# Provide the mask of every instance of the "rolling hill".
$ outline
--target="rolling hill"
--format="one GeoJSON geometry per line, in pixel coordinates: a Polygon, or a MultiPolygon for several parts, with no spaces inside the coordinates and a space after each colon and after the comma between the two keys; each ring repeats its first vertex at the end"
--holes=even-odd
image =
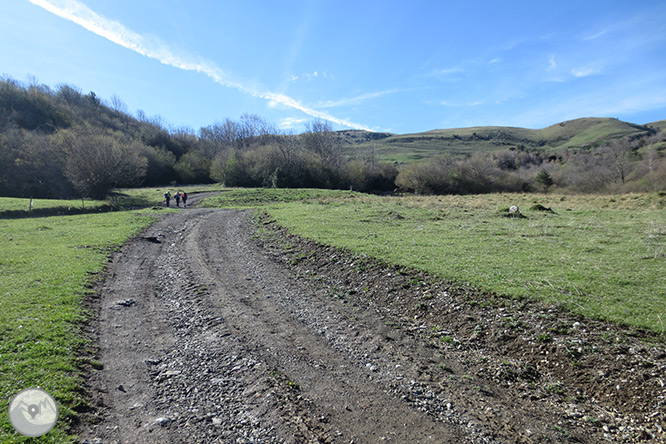
{"type": "Polygon", "coordinates": [[[514,127],[498,127],[494,126],[444,129],[434,130],[420,133],[399,135],[387,133],[375,133],[363,131],[338,131],[338,140],[342,142],[348,155],[357,156],[373,151],[379,159],[390,162],[409,163],[431,156],[444,154],[463,155],[478,152],[488,152],[501,151],[513,148],[533,149],[537,148],[549,151],[555,151],[566,148],[590,148],[608,143],[612,139],[627,136],[639,138],[653,134],[658,131],[666,129],[666,121],[661,121],[646,125],[638,125],[611,118],[582,118],[559,123],[542,129],[530,129],[514,127]]]}

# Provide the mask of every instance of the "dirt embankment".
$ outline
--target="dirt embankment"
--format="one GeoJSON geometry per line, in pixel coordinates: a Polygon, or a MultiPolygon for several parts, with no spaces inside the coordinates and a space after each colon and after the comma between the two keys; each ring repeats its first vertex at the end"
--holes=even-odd
{"type": "Polygon", "coordinates": [[[114,257],[96,305],[99,315],[93,329],[99,345],[97,359],[104,364],[103,370],[93,370],[89,382],[97,410],[89,415],[79,429],[83,442],[123,443],[202,442],[358,443],[383,441],[401,443],[609,442],[664,441],[666,355],[663,348],[643,346],[616,327],[574,318],[535,304],[507,300],[462,289],[426,276],[294,238],[265,219],[261,236],[256,235],[249,213],[232,210],[189,209],[165,217],[114,257]]]}

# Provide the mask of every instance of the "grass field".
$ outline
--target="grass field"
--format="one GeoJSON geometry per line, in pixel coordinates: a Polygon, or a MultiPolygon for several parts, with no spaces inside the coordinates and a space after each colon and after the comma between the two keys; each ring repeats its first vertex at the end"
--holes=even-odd
{"type": "MultiPolygon", "coordinates": [[[[328,197],[312,196],[310,200],[271,204],[263,208],[292,232],[319,242],[345,248],[401,265],[421,269],[451,280],[513,297],[528,297],[563,306],[583,315],[666,333],[666,197],[655,194],[604,196],[501,195],[417,197],[380,197],[352,194],[341,197],[333,194],[328,197]],[[504,210],[515,203],[527,218],[508,218],[504,210]],[[537,204],[553,209],[554,213],[529,209],[537,204]]],[[[278,200],[274,194],[266,200],[273,202],[278,200]]]]}
{"type": "MultiPolygon", "coordinates": [[[[91,278],[104,267],[110,250],[154,220],[149,214],[132,212],[70,216],[31,218],[16,220],[0,219],[0,231],[3,240],[0,244],[0,335],[0,410],[6,413],[10,399],[22,389],[39,386],[51,393],[59,404],[59,420],[54,430],[38,440],[42,442],[75,442],[66,431],[75,414],[74,410],[85,401],[81,394],[78,357],[80,349],[86,345],[81,326],[87,315],[82,300],[91,290],[91,278]]],[[[13,430],[5,413],[0,418],[0,442],[36,442],[36,439],[22,437],[13,430]]],[[[8,204],[3,197],[0,204],[8,204]]]]}
{"type": "Polygon", "coordinates": [[[290,189],[235,188],[231,189],[226,189],[220,194],[207,198],[205,202],[206,206],[217,208],[251,208],[268,205],[269,204],[334,198],[342,201],[356,197],[362,196],[362,194],[349,191],[313,189],[290,189]]]}
{"type": "MultiPolygon", "coordinates": [[[[528,297],[562,305],[582,314],[666,333],[666,197],[655,194],[604,196],[504,195],[418,197],[377,197],[346,191],[247,189],[224,189],[218,186],[185,187],[186,192],[223,191],[207,200],[208,206],[254,208],[267,212],[296,234],[402,265],[422,269],[451,280],[514,297],[528,297]],[[527,218],[507,218],[505,210],[513,204],[519,205],[527,218]],[[552,209],[555,213],[530,209],[537,203],[552,209]]],[[[0,338],[0,408],[6,412],[11,397],[23,388],[40,386],[55,396],[60,408],[58,425],[39,442],[75,442],[67,433],[67,426],[74,418],[76,409],[85,403],[81,389],[79,352],[87,345],[80,325],[88,317],[82,300],[91,292],[91,280],[103,267],[110,251],[154,220],[153,210],[0,220],[0,338]]],[[[121,190],[124,205],[150,206],[161,203],[164,188],[121,190]]],[[[15,433],[5,415],[0,417],[0,442],[34,442],[15,433]]],[[[0,199],[0,208],[25,205],[25,200],[0,199]]],[[[66,205],[67,201],[42,203],[58,207],[66,205]]]]}

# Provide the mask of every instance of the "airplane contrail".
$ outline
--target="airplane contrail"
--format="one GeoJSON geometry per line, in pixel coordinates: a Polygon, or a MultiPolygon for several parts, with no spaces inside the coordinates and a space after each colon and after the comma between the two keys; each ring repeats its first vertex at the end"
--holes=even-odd
{"type": "Polygon", "coordinates": [[[300,111],[310,116],[327,120],[343,126],[372,131],[363,125],[335,117],[327,113],[307,107],[295,99],[284,94],[261,90],[232,79],[230,75],[214,64],[199,60],[195,57],[178,55],[173,52],[164,44],[149,42],[146,38],[117,22],[101,16],[84,4],[76,0],[27,0],[31,3],[44,9],[53,14],[77,24],[91,32],[112,42],[146,57],[157,60],[163,64],[183,70],[202,73],[218,84],[268,101],[278,103],[300,111]]]}

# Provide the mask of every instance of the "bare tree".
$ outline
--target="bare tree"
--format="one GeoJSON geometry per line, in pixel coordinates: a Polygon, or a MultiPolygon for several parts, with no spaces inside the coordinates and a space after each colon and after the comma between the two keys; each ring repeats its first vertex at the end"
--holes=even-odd
{"type": "Polygon", "coordinates": [[[236,144],[238,137],[239,129],[237,123],[229,119],[225,119],[225,122],[217,122],[214,124],[206,127],[202,127],[199,131],[199,137],[201,148],[209,155],[213,157],[219,153],[228,150],[236,144]]]}
{"type": "Polygon", "coordinates": [[[306,124],[306,131],[300,136],[305,149],[318,155],[326,162],[333,164],[339,163],[341,159],[341,148],[339,144],[335,142],[333,135],[333,129],[332,125],[329,121],[321,119],[314,119],[306,124]]]}
{"type": "Polygon", "coordinates": [[[641,161],[637,163],[636,167],[633,171],[631,177],[637,179],[642,185],[642,189],[649,191],[660,191],[666,189],[666,157],[660,156],[658,151],[651,143],[642,157],[641,161]]]}
{"type": "Polygon", "coordinates": [[[266,144],[271,135],[276,133],[276,130],[263,118],[255,114],[243,114],[237,126],[238,128],[238,139],[240,143],[240,148],[247,148],[254,144],[266,144]]]}
{"type": "Polygon", "coordinates": [[[114,110],[120,113],[127,114],[128,114],[128,108],[126,104],[124,103],[120,97],[114,94],[111,98],[111,105],[114,110]]]}
{"type": "Polygon", "coordinates": [[[395,180],[396,185],[400,188],[406,191],[412,191],[418,194],[445,194],[451,192],[451,185],[449,179],[449,175],[453,166],[452,160],[448,158],[434,158],[427,161],[410,164],[400,171],[395,180]]]}
{"type": "Polygon", "coordinates": [[[215,155],[221,151],[225,151],[234,148],[243,151],[253,146],[267,144],[274,135],[277,134],[277,130],[265,121],[262,117],[252,114],[243,114],[238,122],[228,119],[200,129],[199,136],[204,146],[204,149],[211,154],[215,155]]]}
{"type": "Polygon", "coordinates": [[[484,153],[473,153],[470,158],[465,161],[465,164],[473,176],[474,180],[480,183],[486,182],[490,182],[490,178],[494,172],[493,163],[489,156],[484,153]]]}
{"type": "Polygon", "coordinates": [[[627,139],[616,139],[603,151],[605,159],[607,160],[607,166],[614,176],[615,180],[620,179],[622,184],[625,184],[626,175],[630,172],[632,166],[636,159],[633,148],[627,139]]]}
{"type": "Polygon", "coordinates": [[[517,154],[513,151],[509,150],[497,153],[494,156],[495,165],[502,170],[516,170],[518,167],[516,160],[517,154]]]}

